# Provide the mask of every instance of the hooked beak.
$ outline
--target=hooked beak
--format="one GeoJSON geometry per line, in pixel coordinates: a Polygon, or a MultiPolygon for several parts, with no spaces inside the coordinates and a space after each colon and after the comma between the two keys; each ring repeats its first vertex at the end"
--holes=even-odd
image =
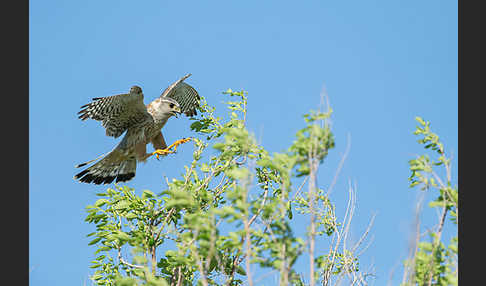
{"type": "Polygon", "coordinates": [[[177,116],[181,114],[181,111],[179,107],[175,107],[173,111],[172,112],[173,115],[177,118],[179,117],[177,116]]]}

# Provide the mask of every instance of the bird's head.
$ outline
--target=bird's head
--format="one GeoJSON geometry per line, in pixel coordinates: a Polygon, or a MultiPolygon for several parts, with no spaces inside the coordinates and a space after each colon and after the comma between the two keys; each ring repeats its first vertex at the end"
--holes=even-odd
{"type": "Polygon", "coordinates": [[[165,112],[169,113],[172,117],[172,115],[177,117],[181,112],[181,109],[179,103],[175,100],[171,98],[161,98],[161,109],[165,112]]]}
{"type": "Polygon", "coordinates": [[[135,85],[131,87],[130,92],[132,94],[141,94],[142,92],[142,91],[141,87],[135,85]]]}

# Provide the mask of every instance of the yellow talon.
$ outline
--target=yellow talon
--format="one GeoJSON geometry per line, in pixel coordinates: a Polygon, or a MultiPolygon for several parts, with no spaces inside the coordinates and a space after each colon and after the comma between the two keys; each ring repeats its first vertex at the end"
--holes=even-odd
{"type": "Polygon", "coordinates": [[[159,155],[165,155],[173,153],[175,153],[177,149],[177,146],[187,142],[191,140],[191,138],[184,138],[176,141],[168,147],[164,149],[158,149],[154,151],[151,155],[156,155],[156,158],[159,159],[159,155]],[[173,148],[175,149],[173,150],[169,150],[173,148]]]}
{"type": "Polygon", "coordinates": [[[156,158],[159,159],[159,156],[162,155],[168,155],[166,154],[174,153],[174,151],[172,151],[167,148],[165,149],[158,149],[154,151],[151,155],[156,155],[156,158]]]}
{"type": "Polygon", "coordinates": [[[174,153],[177,149],[177,146],[187,142],[191,140],[191,138],[184,138],[176,141],[166,149],[169,149],[174,148],[174,153]]]}

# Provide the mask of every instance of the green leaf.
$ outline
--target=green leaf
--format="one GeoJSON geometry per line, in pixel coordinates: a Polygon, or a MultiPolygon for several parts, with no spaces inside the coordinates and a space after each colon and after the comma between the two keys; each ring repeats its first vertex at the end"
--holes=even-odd
{"type": "Polygon", "coordinates": [[[101,237],[96,237],[96,238],[92,240],[92,241],[88,243],[88,245],[92,245],[97,243],[98,242],[103,238],[101,237]]]}
{"type": "Polygon", "coordinates": [[[132,212],[128,213],[125,215],[125,219],[126,218],[130,220],[139,217],[134,213],[130,213],[132,212]]]}
{"type": "Polygon", "coordinates": [[[426,124],[424,120],[420,117],[416,116],[418,117],[415,117],[415,120],[419,122],[421,125],[425,126],[426,124]]]}
{"type": "Polygon", "coordinates": [[[233,169],[226,170],[225,173],[227,176],[236,179],[242,179],[247,178],[250,174],[249,170],[246,168],[231,168],[233,169]]]}
{"type": "Polygon", "coordinates": [[[144,190],[142,194],[142,199],[152,198],[155,197],[155,194],[152,192],[148,190],[144,190]]]}
{"type": "Polygon", "coordinates": [[[99,280],[104,277],[100,274],[96,274],[92,276],[91,279],[95,280],[99,280]]]}
{"type": "Polygon", "coordinates": [[[240,265],[236,268],[236,272],[241,275],[246,276],[246,272],[244,268],[240,265]]]}
{"type": "Polygon", "coordinates": [[[131,238],[127,233],[120,231],[116,234],[115,233],[115,237],[121,240],[129,241],[131,238]]]}
{"type": "Polygon", "coordinates": [[[212,147],[217,150],[222,151],[224,150],[225,146],[225,144],[223,143],[214,143],[212,147]]]}
{"type": "Polygon", "coordinates": [[[107,203],[108,203],[110,202],[106,199],[99,199],[95,202],[94,206],[96,207],[100,207],[107,203]]]}
{"type": "Polygon", "coordinates": [[[293,217],[292,208],[291,201],[288,201],[287,204],[287,209],[288,213],[287,214],[289,219],[292,219],[293,217]]]}
{"type": "Polygon", "coordinates": [[[194,131],[198,132],[202,129],[203,125],[200,121],[196,121],[194,122],[190,125],[190,129],[194,131]]]}
{"type": "Polygon", "coordinates": [[[115,207],[116,210],[122,210],[127,209],[130,205],[130,203],[129,202],[124,200],[125,201],[121,201],[116,204],[115,207]]]}

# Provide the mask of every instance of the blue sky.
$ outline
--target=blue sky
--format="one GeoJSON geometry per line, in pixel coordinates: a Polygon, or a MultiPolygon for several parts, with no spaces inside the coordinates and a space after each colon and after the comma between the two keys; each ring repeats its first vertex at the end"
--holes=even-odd
{"type": "MultiPolygon", "coordinates": [[[[81,122],[76,115],[80,107],[92,98],[126,92],[134,83],[143,87],[146,103],[157,97],[172,82],[187,73],[194,74],[188,80],[210,103],[223,111],[221,92],[229,88],[249,91],[248,127],[270,152],[281,152],[291,144],[296,131],[304,126],[302,115],[318,106],[320,93],[325,86],[333,111],[332,124],[336,144],[320,171],[319,184],[324,187],[329,185],[346,147],[348,135],[351,139],[351,149],[332,195],[339,209],[344,210],[347,197],[347,185],[350,180],[357,185],[357,207],[352,230],[359,236],[373,213],[377,215],[372,231],[373,243],[362,258],[363,267],[373,264],[376,271],[375,285],[386,285],[394,268],[393,286],[401,281],[401,262],[405,258],[413,211],[419,192],[408,188],[408,160],[423,152],[413,135],[416,115],[429,120],[455,159],[453,174],[457,181],[458,134],[457,129],[457,1],[202,1],[47,1],[30,1],[30,51],[29,156],[30,168],[29,259],[30,285],[81,285],[93,271],[89,267],[94,250],[86,236],[94,227],[84,222],[85,206],[97,200],[95,194],[107,187],[83,184],[73,181],[74,165],[94,158],[112,148],[120,140],[107,137],[98,122],[81,122]]],[[[141,191],[145,189],[160,191],[165,186],[161,176],[178,177],[192,152],[192,144],[185,144],[177,155],[139,165],[136,178],[127,184],[141,191]]],[[[168,142],[190,135],[189,120],[172,118],[163,131],[168,142]]],[[[436,221],[436,212],[425,208],[423,224],[431,226],[436,221]]]]}

